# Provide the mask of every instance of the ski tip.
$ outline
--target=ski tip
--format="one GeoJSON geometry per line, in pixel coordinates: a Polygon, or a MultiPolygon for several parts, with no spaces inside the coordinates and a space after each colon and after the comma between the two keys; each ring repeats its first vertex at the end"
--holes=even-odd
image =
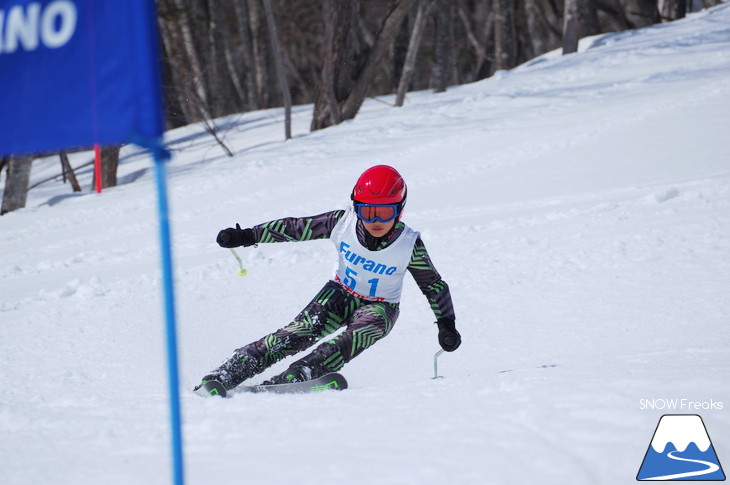
{"type": "Polygon", "coordinates": [[[225,388],[222,383],[216,380],[210,380],[204,382],[199,386],[194,389],[194,393],[195,393],[203,397],[209,397],[213,396],[226,397],[227,393],[225,388]]]}
{"type": "Polygon", "coordinates": [[[335,390],[339,391],[344,390],[348,388],[348,384],[344,376],[338,373],[331,373],[321,377],[321,382],[314,383],[311,388],[311,392],[317,392],[331,390],[335,390]]]}

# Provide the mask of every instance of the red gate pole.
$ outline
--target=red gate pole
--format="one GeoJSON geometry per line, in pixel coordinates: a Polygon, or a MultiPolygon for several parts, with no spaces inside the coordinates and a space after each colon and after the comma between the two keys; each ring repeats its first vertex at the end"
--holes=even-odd
{"type": "Polygon", "coordinates": [[[95,187],[97,193],[101,193],[102,191],[101,163],[101,155],[100,146],[97,144],[94,145],[95,159],[95,163],[94,165],[95,169],[94,174],[95,172],[95,187]]]}

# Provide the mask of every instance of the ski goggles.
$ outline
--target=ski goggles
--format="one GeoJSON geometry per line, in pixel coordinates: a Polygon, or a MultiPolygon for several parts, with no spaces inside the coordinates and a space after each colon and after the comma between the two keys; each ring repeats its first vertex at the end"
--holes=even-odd
{"type": "Polygon", "coordinates": [[[399,212],[399,204],[384,204],[380,205],[361,203],[356,203],[355,205],[357,216],[362,220],[369,223],[373,223],[377,221],[384,223],[390,222],[398,216],[399,212]]]}

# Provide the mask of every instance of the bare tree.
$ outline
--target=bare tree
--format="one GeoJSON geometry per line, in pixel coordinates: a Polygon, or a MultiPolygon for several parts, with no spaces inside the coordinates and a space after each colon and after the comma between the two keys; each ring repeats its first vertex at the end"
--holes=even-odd
{"type": "Polygon", "coordinates": [[[324,0],[323,7],[324,32],[322,56],[322,66],[311,126],[312,131],[338,124],[343,121],[340,103],[344,101],[351,88],[353,74],[355,69],[354,38],[358,0],[324,0]]]}
{"type": "Polygon", "coordinates": [[[599,16],[602,20],[602,31],[620,31],[633,28],[632,24],[627,17],[623,6],[621,2],[623,0],[594,0],[599,11],[599,16]]]}
{"type": "Polygon", "coordinates": [[[286,76],[282,54],[278,36],[278,32],[271,4],[271,0],[263,0],[271,44],[271,48],[275,63],[278,82],[280,88],[285,109],[285,139],[291,139],[291,110],[292,104],[291,95],[288,82],[286,76]]]}
{"type": "Polygon", "coordinates": [[[600,29],[597,12],[593,0],[566,0],[564,10],[563,45],[563,54],[567,54],[577,52],[578,48],[579,39],[583,37],[599,33],[600,29]]]}
{"type": "Polygon", "coordinates": [[[494,59],[486,52],[486,39],[492,35],[493,21],[481,19],[479,18],[487,15],[487,19],[490,14],[486,14],[486,9],[478,9],[473,16],[477,19],[477,25],[485,25],[488,27],[484,31],[483,39],[480,39],[479,32],[472,27],[471,16],[467,12],[463,2],[457,6],[457,12],[464,29],[465,35],[469,46],[473,51],[477,59],[476,64],[473,70],[476,78],[480,78],[480,73],[485,63],[491,63],[494,59]]]}
{"type": "Polygon", "coordinates": [[[406,57],[398,85],[395,106],[398,107],[402,106],[415,69],[416,60],[426,20],[431,9],[434,4],[434,0],[419,0],[419,5],[409,41],[406,57]]]}
{"type": "Polygon", "coordinates": [[[255,72],[256,66],[254,58],[252,32],[251,32],[248,3],[247,0],[235,0],[234,5],[236,16],[238,33],[243,64],[241,67],[243,74],[246,95],[245,100],[249,109],[259,109],[261,104],[257,89],[255,72]]]}
{"type": "Polygon", "coordinates": [[[202,63],[196,47],[194,32],[191,26],[189,15],[182,0],[170,0],[177,12],[177,20],[175,23],[179,33],[181,41],[181,46],[184,50],[186,57],[187,66],[185,66],[190,75],[186,76],[189,84],[188,89],[191,94],[199,101],[199,109],[203,118],[210,118],[208,97],[203,83],[204,79],[203,72],[202,63]]]}
{"type": "Polygon", "coordinates": [[[199,35],[199,31],[192,28],[190,24],[186,6],[183,0],[157,0],[158,6],[158,22],[162,36],[163,52],[168,65],[167,72],[170,84],[166,88],[169,97],[175,97],[174,105],[182,111],[182,118],[183,124],[197,121],[210,117],[210,113],[202,67],[195,40],[199,35]]]}
{"type": "Polygon", "coordinates": [[[657,5],[657,0],[624,0],[623,2],[625,15],[632,27],[633,28],[640,28],[659,22],[659,13],[657,5]]]}
{"type": "Polygon", "coordinates": [[[260,101],[262,107],[268,107],[273,105],[275,96],[269,89],[269,51],[266,46],[270,44],[267,38],[265,15],[262,11],[260,0],[248,0],[248,9],[251,33],[255,77],[257,92],[257,97],[260,101]]]}
{"type": "Polygon", "coordinates": [[[662,22],[668,22],[685,17],[688,9],[688,0],[659,0],[659,5],[658,5],[660,17],[662,22]]]}
{"type": "Polygon", "coordinates": [[[77,180],[73,169],[69,161],[67,153],[65,151],[61,151],[59,155],[61,160],[63,180],[65,184],[67,177],[71,184],[73,192],[81,192],[82,190],[77,180]]]}
{"type": "MultiPolygon", "coordinates": [[[[311,129],[328,127],[355,116],[366,96],[398,92],[397,104],[402,104],[406,90],[434,88],[440,92],[448,85],[469,82],[491,76],[495,69],[511,69],[520,63],[564,44],[565,52],[575,51],[578,40],[586,35],[641,27],[681,16],[691,0],[330,0],[292,2],[287,0],[157,0],[162,39],[167,120],[173,127],[241,111],[287,105],[287,92],[295,104],[315,103],[311,129]],[[438,5],[437,15],[423,15],[412,11],[417,2],[438,5]],[[278,49],[270,44],[273,38],[266,13],[267,5],[275,14],[278,49]],[[277,49],[281,55],[280,62],[273,62],[277,49]],[[290,87],[281,90],[282,78],[290,87]],[[407,16],[409,27],[401,26],[407,16]]],[[[708,8],[719,0],[700,0],[708,8]]],[[[701,2],[692,0],[692,9],[701,2]]]]}
{"type": "Polygon", "coordinates": [[[579,0],[565,0],[563,32],[563,55],[571,53],[577,52],[579,39],[578,29],[579,17],[579,0]]]}
{"type": "Polygon", "coordinates": [[[436,0],[435,10],[434,67],[432,77],[433,88],[435,93],[445,92],[448,85],[453,83],[453,51],[454,33],[453,18],[454,20],[453,9],[454,5],[452,0],[436,0]]]}
{"type": "Polygon", "coordinates": [[[233,47],[234,43],[228,40],[237,32],[231,19],[235,18],[233,6],[229,2],[223,3],[213,0],[207,0],[205,6],[207,38],[207,44],[210,55],[205,59],[207,66],[206,71],[208,75],[207,90],[211,92],[211,110],[214,117],[231,111],[231,107],[242,107],[246,96],[240,77],[237,71],[237,64],[233,57],[233,47]]]}
{"type": "Polygon", "coordinates": [[[7,175],[0,213],[0,215],[19,209],[24,208],[26,204],[28,188],[29,185],[33,156],[11,156],[7,162],[7,175]]]}
{"type": "Polygon", "coordinates": [[[524,7],[525,22],[524,26],[527,30],[532,48],[533,55],[538,56],[555,48],[561,44],[563,36],[563,25],[561,21],[561,13],[557,10],[557,6],[552,2],[545,2],[541,0],[525,0],[524,7]]]}
{"type": "Polygon", "coordinates": [[[117,173],[119,162],[119,155],[121,146],[117,145],[115,146],[109,146],[101,147],[101,179],[103,188],[113,187],[117,185],[117,173]]]}
{"type": "Polygon", "coordinates": [[[378,66],[392,43],[405,16],[417,0],[399,0],[384,20],[374,46],[368,56],[364,66],[347,97],[342,105],[341,116],[344,121],[355,117],[369,91],[378,66]]]}
{"type": "Polygon", "coordinates": [[[494,20],[495,26],[495,54],[496,70],[512,69],[517,63],[517,44],[514,13],[515,9],[514,0],[494,0],[495,14],[494,20]]]}

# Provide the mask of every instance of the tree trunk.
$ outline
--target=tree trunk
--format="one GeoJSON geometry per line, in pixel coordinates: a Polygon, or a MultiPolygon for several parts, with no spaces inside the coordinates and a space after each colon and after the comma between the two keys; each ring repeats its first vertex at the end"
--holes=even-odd
{"type": "Polygon", "coordinates": [[[187,91],[194,98],[188,101],[194,103],[195,107],[199,114],[196,120],[210,118],[210,105],[205,89],[202,65],[195,45],[193,31],[191,28],[186,8],[182,0],[172,0],[174,6],[177,10],[178,14],[176,20],[177,27],[180,35],[180,40],[186,55],[188,73],[186,81],[189,87],[187,91]]]}
{"type": "Polygon", "coordinates": [[[481,79],[491,77],[494,73],[496,69],[495,25],[496,11],[494,5],[497,0],[491,0],[489,9],[481,29],[482,35],[482,44],[488,59],[481,63],[477,72],[477,77],[481,79]]]}
{"type": "Polygon", "coordinates": [[[427,17],[432,5],[434,5],[433,0],[419,0],[418,9],[410,38],[407,52],[397,91],[395,106],[402,107],[414,70],[423,32],[427,17]]]}
{"type": "Polygon", "coordinates": [[[206,76],[205,88],[209,101],[209,111],[211,116],[216,117],[236,112],[239,105],[234,102],[234,93],[241,99],[242,93],[240,89],[236,91],[235,86],[238,80],[234,73],[232,74],[229,69],[230,65],[228,51],[228,32],[224,5],[215,0],[207,0],[204,11],[207,22],[197,24],[199,29],[207,32],[205,44],[207,48],[208,56],[203,58],[205,62],[204,69],[206,76]]]}
{"type": "Polygon", "coordinates": [[[32,163],[33,158],[30,156],[12,156],[7,163],[7,175],[0,215],[25,207],[26,203],[32,163]]]}
{"type": "MultiPolygon", "coordinates": [[[[107,147],[100,147],[101,181],[102,190],[104,188],[113,187],[117,185],[117,173],[119,157],[119,153],[121,146],[109,146],[107,147]]],[[[95,188],[97,172],[96,171],[96,164],[94,164],[94,176],[92,179],[92,191],[95,188]]]]}
{"type": "Polygon", "coordinates": [[[605,26],[604,31],[621,31],[633,28],[632,25],[628,19],[620,0],[594,0],[597,8],[604,16],[605,20],[604,22],[605,26]]]}
{"type": "Polygon", "coordinates": [[[341,113],[340,104],[351,90],[354,67],[354,61],[353,44],[351,36],[355,26],[355,15],[357,11],[357,0],[325,0],[323,4],[324,32],[322,59],[322,69],[319,79],[319,84],[315,101],[311,130],[313,131],[338,124],[343,120],[341,113]]]}
{"type": "Polygon", "coordinates": [[[453,5],[452,0],[436,0],[435,30],[434,63],[433,75],[432,79],[434,91],[437,93],[446,91],[447,86],[453,82],[453,43],[454,39],[453,28],[453,5]]]}
{"type": "Polygon", "coordinates": [[[528,21],[527,8],[525,0],[521,0],[516,3],[515,18],[515,25],[517,44],[517,56],[516,60],[517,64],[520,64],[535,57],[532,41],[528,26],[528,21]]]}
{"type": "Polygon", "coordinates": [[[577,52],[579,40],[578,27],[579,20],[578,5],[579,0],[566,0],[564,10],[563,37],[563,55],[577,52]]]}
{"type": "Polygon", "coordinates": [[[688,0],[659,0],[659,11],[662,22],[670,22],[685,17],[688,9],[688,0]]]}
{"type": "Polygon", "coordinates": [[[703,7],[706,8],[710,8],[720,4],[724,0],[702,0],[703,7]]]}
{"type": "Polygon", "coordinates": [[[514,0],[495,0],[495,61],[497,70],[506,70],[515,67],[516,63],[517,51],[514,12],[514,0]]]}
{"type": "Polygon", "coordinates": [[[245,87],[247,105],[249,109],[255,110],[260,108],[261,104],[256,85],[256,65],[254,57],[253,46],[247,0],[236,0],[234,3],[237,19],[239,37],[241,38],[242,46],[243,68],[243,76],[245,87]]]}
{"type": "Polygon", "coordinates": [[[278,36],[278,32],[271,4],[271,0],[263,0],[271,44],[271,48],[275,63],[278,82],[281,92],[285,110],[285,139],[291,139],[291,107],[292,103],[290,90],[286,75],[281,49],[278,36]]]}
{"type": "Polygon", "coordinates": [[[347,44],[345,35],[337,32],[340,26],[336,18],[342,18],[345,2],[341,0],[326,0],[324,5],[325,23],[325,52],[323,58],[323,66],[311,129],[315,130],[328,127],[355,117],[368,93],[378,68],[388,50],[392,45],[403,20],[416,0],[399,0],[390,11],[383,22],[375,42],[362,69],[353,83],[348,83],[350,89],[340,89],[335,83],[340,76],[336,76],[338,64],[328,59],[338,57],[338,53],[344,51],[343,46],[347,44]]]}
{"type": "Polygon", "coordinates": [[[567,54],[577,52],[579,40],[583,37],[600,33],[600,27],[596,9],[593,0],[566,0],[564,9],[563,40],[563,55],[567,54]]]}
{"type": "Polygon", "coordinates": [[[197,31],[191,28],[186,5],[183,0],[158,0],[159,9],[158,20],[161,30],[164,51],[167,60],[170,65],[170,86],[165,90],[177,99],[175,103],[183,113],[183,122],[178,124],[189,123],[206,119],[210,117],[209,105],[205,88],[205,80],[202,67],[195,42],[197,31]]]}
{"type": "Polygon", "coordinates": [[[252,48],[255,68],[254,69],[257,94],[261,108],[266,108],[272,105],[271,95],[268,89],[268,52],[266,48],[266,34],[264,30],[265,21],[261,11],[260,0],[248,0],[248,9],[251,33],[252,33],[252,48]]]}
{"type": "Polygon", "coordinates": [[[166,69],[162,72],[165,74],[164,83],[168,121],[174,126],[182,126],[195,120],[196,116],[191,109],[185,87],[186,83],[182,81],[189,75],[182,66],[184,62],[184,57],[179,49],[180,42],[180,36],[174,16],[175,7],[171,4],[171,0],[158,0],[158,23],[161,33],[163,58],[166,62],[166,69]]]}
{"type": "Polygon", "coordinates": [[[62,167],[62,171],[65,183],[67,177],[71,184],[73,192],[81,192],[82,190],[77,180],[73,169],[70,163],[66,152],[63,151],[59,153],[62,167]]]}
{"type": "Polygon", "coordinates": [[[117,185],[117,173],[119,158],[119,154],[121,146],[110,146],[106,147],[101,147],[101,172],[102,188],[113,187],[117,185]]]}
{"type": "Polygon", "coordinates": [[[659,12],[657,6],[657,0],[624,0],[624,9],[626,17],[632,28],[641,28],[659,22],[659,12]]]}
{"type": "Polygon", "coordinates": [[[598,16],[598,12],[596,2],[595,0],[582,0],[581,7],[582,5],[581,13],[583,30],[582,32],[582,36],[590,36],[602,33],[602,31],[598,16]]]}
{"type": "MultiPolygon", "coordinates": [[[[476,67],[473,70],[475,77],[472,81],[479,79],[479,73],[481,70],[484,63],[494,61],[487,53],[485,49],[485,42],[481,42],[477,37],[471,24],[469,17],[462,6],[460,5],[457,10],[460,19],[464,29],[468,43],[476,55],[477,59],[476,67]]],[[[481,25],[489,25],[488,22],[477,22],[481,25]]]]}
{"type": "Polygon", "coordinates": [[[364,68],[356,80],[352,90],[343,104],[341,114],[343,120],[353,119],[357,114],[369,90],[377,69],[388,49],[391,46],[401,24],[408,12],[414,4],[416,0],[400,0],[393,8],[384,21],[375,44],[366,61],[364,68]]]}

